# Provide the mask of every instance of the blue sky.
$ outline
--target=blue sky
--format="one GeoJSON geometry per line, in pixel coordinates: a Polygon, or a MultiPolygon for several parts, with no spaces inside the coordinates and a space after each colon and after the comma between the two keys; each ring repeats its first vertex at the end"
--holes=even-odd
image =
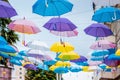
{"type": "MultiPolygon", "coordinates": [[[[93,14],[92,5],[91,0],[69,0],[70,2],[74,4],[72,11],[61,16],[62,17],[68,18],[72,22],[78,27],[79,34],[78,35],[78,36],[70,38],[64,38],[63,40],[68,42],[72,44],[75,48],[75,51],[80,54],[86,56],[91,50],[89,48],[90,45],[94,42],[95,38],[91,36],[85,34],[83,30],[88,26],[93,23],[91,20],[91,18],[93,14]]],[[[42,32],[39,33],[34,35],[25,35],[26,39],[26,43],[27,42],[34,40],[39,40],[45,42],[50,46],[55,42],[59,41],[59,37],[54,35],[50,33],[49,32],[48,30],[42,27],[50,18],[53,18],[51,17],[43,17],[34,13],[32,13],[32,5],[37,1],[35,0],[9,0],[10,4],[15,8],[18,14],[19,15],[12,18],[13,20],[18,19],[22,19],[24,17],[29,20],[33,21],[41,30],[42,32]]],[[[23,35],[19,34],[20,37],[23,35]]]]}

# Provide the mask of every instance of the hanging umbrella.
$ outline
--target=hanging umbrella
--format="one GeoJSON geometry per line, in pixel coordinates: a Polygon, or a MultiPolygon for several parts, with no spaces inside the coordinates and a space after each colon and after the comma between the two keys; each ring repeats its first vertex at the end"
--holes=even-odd
{"type": "Polygon", "coordinates": [[[73,62],[76,64],[82,66],[89,66],[88,62],[73,62]]]}
{"type": "Polygon", "coordinates": [[[16,56],[13,56],[14,59],[19,60],[24,60],[24,59],[21,55],[17,54],[16,56]]]}
{"type": "Polygon", "coordinates": [[[72,72],[78,72],[83,70],[79,67],[77,66],[72,66],[68,69],[72,72]]]}
{"type": "Polygon", "coordinates": [[[27,51],[23,50],[21,51],[19,51],[18,54],[22,56],[27,56],[27,51]]]}
{"type": "Polygon", "coordinates": [[[8,44],[4,37],[0,36],[0,44],[8,44]]]}
{"type": "Polygon", "coordinates": [[[26,44],[26,47],[28,47],[32,49],[35,49],[43,51],[49,51],[49,49],[48,45],[44,42],[42,42],[38,40],[33,40],[35,41],[31,41],[26,44]]]}
{"type": "Polygon", "coordinates": [[[115,6],[116,4],[120,4],[120,0],[92,0],[92,2],[94,2],[96,6],[97,8],[97,6],[102,7],[111,6],[115,6]]]}
{"type": "Polygon", "coordinates": [[[74,49],[74,48],[70,43],[66,42],[56,42],[53,44],[52,45],[50,48],[51,51],[56,52],[67,52],[75,50],[74,49]]]}
{"type": "Polygon", "coordinates": [[[111,42],[110,42],[106,40],[99,40],[97,41],[90,46],[90,49],[98,50],[102,50],[114,48],[117,46],[111,42]]]}
{"type": "Polygon", "coordinates": [[[91,55],[97,57],[101,56],[105,56],[109,54],[109,51],[107,50],[94,50],[91,55]]]}
{"type": "Polygon", "coordinates": [[[49,32],[57,36],[68,37],[73,37],[78,35],[78,31],[76,29],[72,31],[61,31],[63,32],[59,31],[54,31],[52,30],[49,32]]]}
{"type": "Polygon", "coordinates": [[[25,68],[31,70],[37,70],[37,67],[33,64],[27,64],[23,66],[25,68]]]}
{"type": "Polygon", "coordinates": [[[63,52],[57,57],[60,58],[62,60],[72,60],[80,58],[80,55],[79,54],[74,52],[75,51],[71,51],[69,52],[63,52]]]}
{"type": "Polygon", "coordinates": [[[14,8],[10,5],[11,4],[5,1],[0,0],[0,18],[9,18],[17,15],[17,13],[14,8]]]}
{"type": "Polygon", "coordinates": [[[103,61],[90,61],[88,62],[89,66],[97,66],[103,63],[101,62],[103,61]]]}
{"type": "Polygon", "coordinates": [[[120,56],[118,56],[114,54],[110,54],[108,57],[109,60],[120,60],[120,56]]]}
{"type": "Polygon", "coordinates": [[[48,21],[48,22],[43,25],[43,27],[47,29],[53,34],[59,36],[68,37],[77,36],[78,35],[78,31],[76,30],[77,26],[72,23],[71,21],[66,18],[53,18],[48,21]]]}
{"type": "Polygon", "coordinates": [[[99,23],[104,22],[112,22],[120,19],[120,10],[116,8],[112,7],[104,7],[106,8],[102,8],[98,10],[96,10],[92,17],[92,20],[99,22],[99,23]]]}
{"type": "Polygon", "coordinates": [[[48,65],[38,64],[37,67],[39,69],[41,69],[49,71],[48,65]]]}
{"type": "Polygon", "coordinates": [[[80,54],[80,58],[72,60],[69,61],[71,62],[75,62],[73,63],[82,62],[86,62],[88,60],[85,56],[81,56],[80,54]]]}
{"type": "Polygon", "coordinates": [[[37,65],[38,64],[43,64],[42,60],[38,60],[37,58],[31,57],[27,57],[28,61],[32,63],[37,65]]]}
{"type": "Polygon", "coordinates": [[[90,61],[91,60],[92,61],[103,61],[103,57],[91,57],[90,61]]]}
{"type": "Polygon", "coordinates": [[[18,60],[14,59],[16,58],[12,58],[8,61],[11,63],[19,66],[22,66],[22,63],[18,60]]]}
{"type": "Polygon", "coordinates": [[[45,60],[44,63],[46,65],[53,65],[58,61],[52,60],[45,60]]]}
{"type": "Polygon", "coordinates": [[[71,11],[73,6],[73,4],[66,0],[38,0],[32,7],[32,9],[33,13],[40,14],[38,15],[45,16],[59,16],[66,13],[71,11]]]}
{"type": "MultiPolygon", "coordinates": [[[[24,17],[24,19],[15,20],[8,25],[8,28],[17,32],[23,33],[26,34],[35,34],[41,32],[41,31],[32,21],[28,20],[27,21],[24,17]]],[[[23,34],[23,43],[25,46],[25,41],[24,40],[25,36],[23,34]]]]}
{"type": "Polygon", "coordinates": [[[84,30],[85,33],[92,36],[97,37],[106,37],[114,34],[112,32],[110,29],[110,28],[103,24],[99,23],[94,23],[92,24],[86,28],[84,30]]]}
{"type": "Polygon", "coordinates": [[[62,61],[58,61],[53,65],[61,67],[68,67],[72,65],[68,62],[62,61]]]}
{"type": "Polygon", "coordinates": [[[54,72],[60,74],[69,72],[67,67],[58,67],[54,69],[54,72]]]}
{"type": "Polygon", "coordinates": [[[119,61],[120,60],[112,60],[108,59],[109,57],[109,56],[105,58],[103,62],[104,63],[109,66],[112,67],[116,67],[120,64],[119,61]]]}

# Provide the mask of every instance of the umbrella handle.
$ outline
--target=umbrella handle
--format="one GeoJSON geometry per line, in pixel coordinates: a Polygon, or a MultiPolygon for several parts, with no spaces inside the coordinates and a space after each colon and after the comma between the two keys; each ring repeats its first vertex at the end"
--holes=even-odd
{"type": "Polygon", "coordinates": [[[114,10],[114,17],[113,15],[112,20],[116,20],[116,12],[114,10]]]}
{"type": "Polygon", "coordinates": [[[45,0],[45,6],[48,7],[48,2],[49,1],[45,0]]]}

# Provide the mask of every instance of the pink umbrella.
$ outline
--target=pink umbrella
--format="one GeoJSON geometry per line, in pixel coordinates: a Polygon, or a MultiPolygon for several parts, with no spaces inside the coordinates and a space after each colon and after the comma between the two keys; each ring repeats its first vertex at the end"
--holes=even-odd
{"type": "MultiPolygon", "coordinates": [[[[23,33],[26,34],[35,34],[39,32],[41,32],[41,30],[31,21],[27,20],[24,18],[25,19],[15,20],[8,25],[8,28],[17,32],[23,33]]],[[[24,39],[23,42],[25,42],[24,39]]]]}
{"type": "Polygon", "coordinates": [[[50,33],[51,33],[57,36],[59,36],[70,37],[77,36],[78,35],[78,31],[76,29],[72,31],[64,31],[60,32],[62,31],[57,31],[51,30],[50,33]]]}
{"type": "Polygon", "coordinates": [[[101,61],[90,61],[88,62],[89,66],[99,66],[97,65],[101,64],[103,63],[101,61]]]}
{"type": "Polygon", "coordinates": [[[110,42],[106,40],[99,40],[97,41],[90,46],[91,49],[98,50],[102,50],[114,48],[117,46],[111,42],[110,42]]]}

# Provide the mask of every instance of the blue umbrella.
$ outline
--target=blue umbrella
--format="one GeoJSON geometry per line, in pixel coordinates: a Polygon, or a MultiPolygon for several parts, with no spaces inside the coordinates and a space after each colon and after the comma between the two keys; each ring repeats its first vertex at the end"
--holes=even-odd
{"type": "Polygon", "coordinates": [[[99,56],[104,56],[109,54],[109,51],[107,50],[94,50],[91,55],[92,56],[98,57],[99,56]]]}
{"type": "Polygon", "coordinates": [[[44,63],[46,65],[53,65],[58,61],[52,60],[45,60],[44,63]]]}
{"type": "Polygon", "coordinates": [[[86,62],[76,62],[77,65],[83,66],[87,66],[90,65],[86,62]]]}
{"type": "Polygon", "coordinates": [[[0,51],[5,52],[11,53],[15,53],[16,51],[14,48],[9,45],[0,45],[0,51]]]}
{"type": "Polygon", "coordinates": [[[79,67],[73,66],[72,66],[68,69],[72,72],[78,72],[83,70],[79,67]]]}
{"type": "Polygon", "coordinates": [[[10,56],[6,53],[0,52],[0,56],[4,57],[5,58],[10,58],[10,56]]]}
{"type": "Polygon", "coordinates": [[[24,60],[24,59],[21,55],[17,54],[19,55],[13,56],[14,59],[19,60],[24,60]]]}
{"type": "Polygon", "coordinates": [[[110,54],[108,57],[109,60],[120,60],[120,56],[116,56],[115,54],[110,54]]]}
{"type": "Polygon", "coordinates": [[[48,65],[44,65],[39,63],[37,67],[39,69],[47,70],[48,71],[49,70],[48,65]]]}
{"type": "Polygon", "coordinates": [[[28,52],[24,50],[17,53],[22,56],[27,56],[26,52],[27,53],[28,52]]]}
{"type": "Polygon", "coordinates": [[[104,22],[112,22],[120,19],[120,10],[116,8],[112,7],[104,7],[106,8],[102,8],[100,9],[95,11],[94,15],[92,16],[92,20],[99,22],[99,23],[104,22]]]}
{"type": "Polygon", "coordinates": [[[6,40],[5,41],[4,37],[0,36],[0,44],[8,44],[6,40]]]}
{"type": "Polygon", "coordinates": [[[60,74],[69,72],[67,67],[57,67],[59,68],[55,68],[54,71],[56,73],[60,74]]]}
{"type": "Polygon", "coordinates": [[[37,1],[32,7],[33,13],[34,13],[44,16],[59,16],[66,13],[71,11],[73,6],[73,4],[66,0],[37,0],[37,1]]]}
{"type": "Polygon", "coordinates": [[[11,58],[9,62],[16,65],[21,66],[22,66],[22,63],[20,61],[13,58],[11,58]]]}
{"type": "Polygon", "coordinates": [[[103,61],[103,57],[92,57],[91,60],[94,61],[103,61]]]}

